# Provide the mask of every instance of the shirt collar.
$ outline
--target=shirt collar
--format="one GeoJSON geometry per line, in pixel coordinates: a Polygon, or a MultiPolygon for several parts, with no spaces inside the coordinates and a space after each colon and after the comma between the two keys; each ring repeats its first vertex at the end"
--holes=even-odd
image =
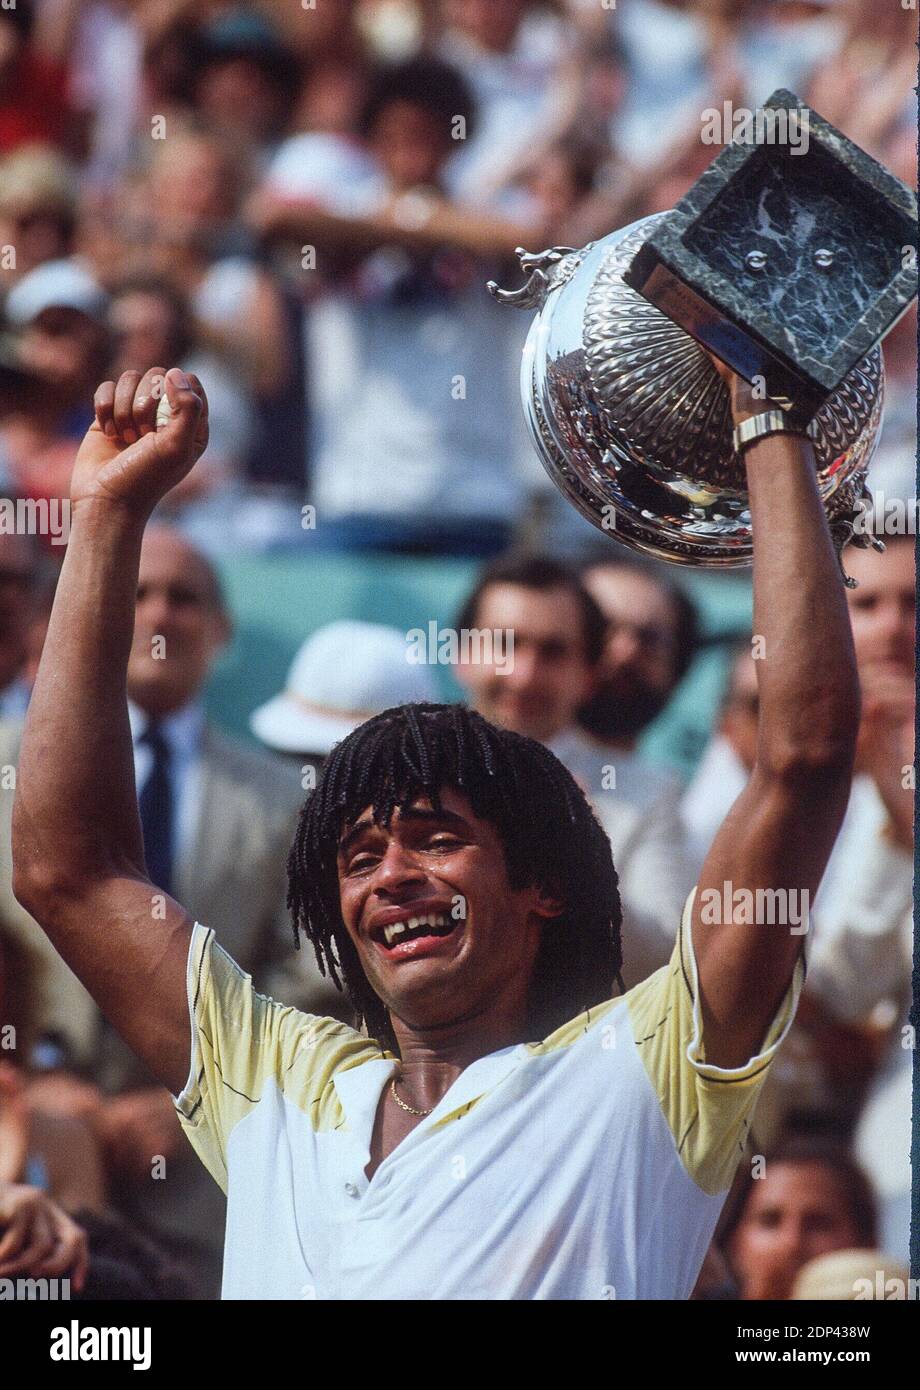
{"type": "MultiPolygon", "coordinates": [[[[526,1044],[513,1044],[505,1048],[480,1058],[465,1068],[429,1116],[425,1117],[413,1133],[417,1133],[448,1119],[457,1111],[463,1109],[499,1084],[528,1054],[526,1044]]],[[[383,1056],[337,1072],[333,1081],[350,1129],[357,1135],[370,1136],[382,1089],[396,1073],[397,1064],[394,1058],[383,1056]]]]}
{"type": "MultiPolygon", "coordinates": [[[[172,752],[189,756],[194,754],[199,747],[204,725],[204,712],[202,702],[195,699],[159,722],[159,726],[172,752]]],[[[132,738],[135,746],[152,722],[150,716],[129,699],[128,709],[132,738]]]]}

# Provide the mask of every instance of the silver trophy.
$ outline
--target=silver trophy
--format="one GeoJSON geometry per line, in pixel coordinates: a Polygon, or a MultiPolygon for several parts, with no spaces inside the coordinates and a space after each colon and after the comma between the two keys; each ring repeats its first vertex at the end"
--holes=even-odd
{"type": "MultiPolygon", "coordinates": [[[[557,486],[588,520],[623,544],[667,561],[707,567],[741,567],[752,561],[751,521],[743,461],[733,448],[728,388],[695,338],[624,282],[623,272],[668,213],[650,216],[582,248],[556,247],[539,254],[517,253],[527,279],[522,288],[506,292],[490,281],[489,289],[498,301],[536,311],[523,351],[521,390],[528,427],[541,460],[557,486]]],[[[883,392],[882,355],[877,345],[854,366],[814,413],[806,429],[814,449],[818,484],[839,556],[849,540],[861,546],[880,545],[857,521],[872,501],[864,479],[881,427],[883,392]]]]}

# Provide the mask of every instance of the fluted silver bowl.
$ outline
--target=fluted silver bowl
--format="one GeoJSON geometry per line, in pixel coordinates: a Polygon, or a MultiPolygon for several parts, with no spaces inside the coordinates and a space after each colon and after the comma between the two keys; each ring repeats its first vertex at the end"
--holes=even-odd
{"type": "MultiPolygon", "coordinates": [[[[663,214],[656,213],[579,250],[562,246],[537,254],[517,253],[528,282],[515,292],[488,286],[499,301],[537,310],[523,351],[521,387],[525,415],[537,451],[552,480],[587,519],[626,545],[672,562],[713,567],[742,567],[752,560],[751,522],[743,462],[733,448],[728,389],[705,352],[692,337],[622,281],[622,272],[663,214]]],[[[877,347],[853,369],[807,427],[814,449],[819,486],[839,554],[849,539],[864,545],[871,539],[863,527],[854,535],[854,522],[871,500],[864,479],[881,427],[883,388],[882,354],[877,347]]]]}

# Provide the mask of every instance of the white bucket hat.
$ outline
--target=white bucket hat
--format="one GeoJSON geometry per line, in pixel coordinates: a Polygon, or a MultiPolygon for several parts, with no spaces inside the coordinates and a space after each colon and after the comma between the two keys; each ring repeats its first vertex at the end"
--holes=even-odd
{"type": "Polygon", "coordinates": [[[66,258],[43,263],[28,273],[11,289],[6,301],[6,315],[9,322],[20,329],[50,308],[67,308],[79,311],[91,319],[101,320],[105,315],[108,297],[86,266],[77,258],[66,258]]]}
{"type": "Polygon", "coordinates": [[[301,645],[290,669],[284,690],[254,711],[249,719],[252,731],[266,746],[288,753],[324,755],[368,718],[392,706],[439,699],[430,669],[409,661],[406,634],[393,627],[358,621],[337,621],[319,629],[301,645]]]}

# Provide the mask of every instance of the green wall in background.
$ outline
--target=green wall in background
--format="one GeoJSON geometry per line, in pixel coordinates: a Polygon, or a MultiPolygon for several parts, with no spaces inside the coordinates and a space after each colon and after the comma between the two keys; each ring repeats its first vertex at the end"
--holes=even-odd
{"type": "MultiPolygon", "coordinates": [[[[283,554],[226,560],[219,568],[236,626],[235,638],[216,669],[206,698],[210,714],[224,729],[249,739],[248,717],[253,708],[283,687],[289,666],[301,642],[321,625],[343,617],[391,624],[401,630],[426,626],[430,619],[449,627],[479,568],[475,562],[447,559],[410,559],[382,556],[329,555],[311,557],[283,554]]],[[[686,773],[692,770],[710,729],[724,680],[727,641],[750,633],[751,601],[749,575],[682,570],[673,572],[699,606],[706,642],[674,701],[647,734],[643,744],[650,757],[686,773]]],[[[445,700],[459,698],[461,693],[449,667],[438,666],[434,671],[445,700]]]]}

